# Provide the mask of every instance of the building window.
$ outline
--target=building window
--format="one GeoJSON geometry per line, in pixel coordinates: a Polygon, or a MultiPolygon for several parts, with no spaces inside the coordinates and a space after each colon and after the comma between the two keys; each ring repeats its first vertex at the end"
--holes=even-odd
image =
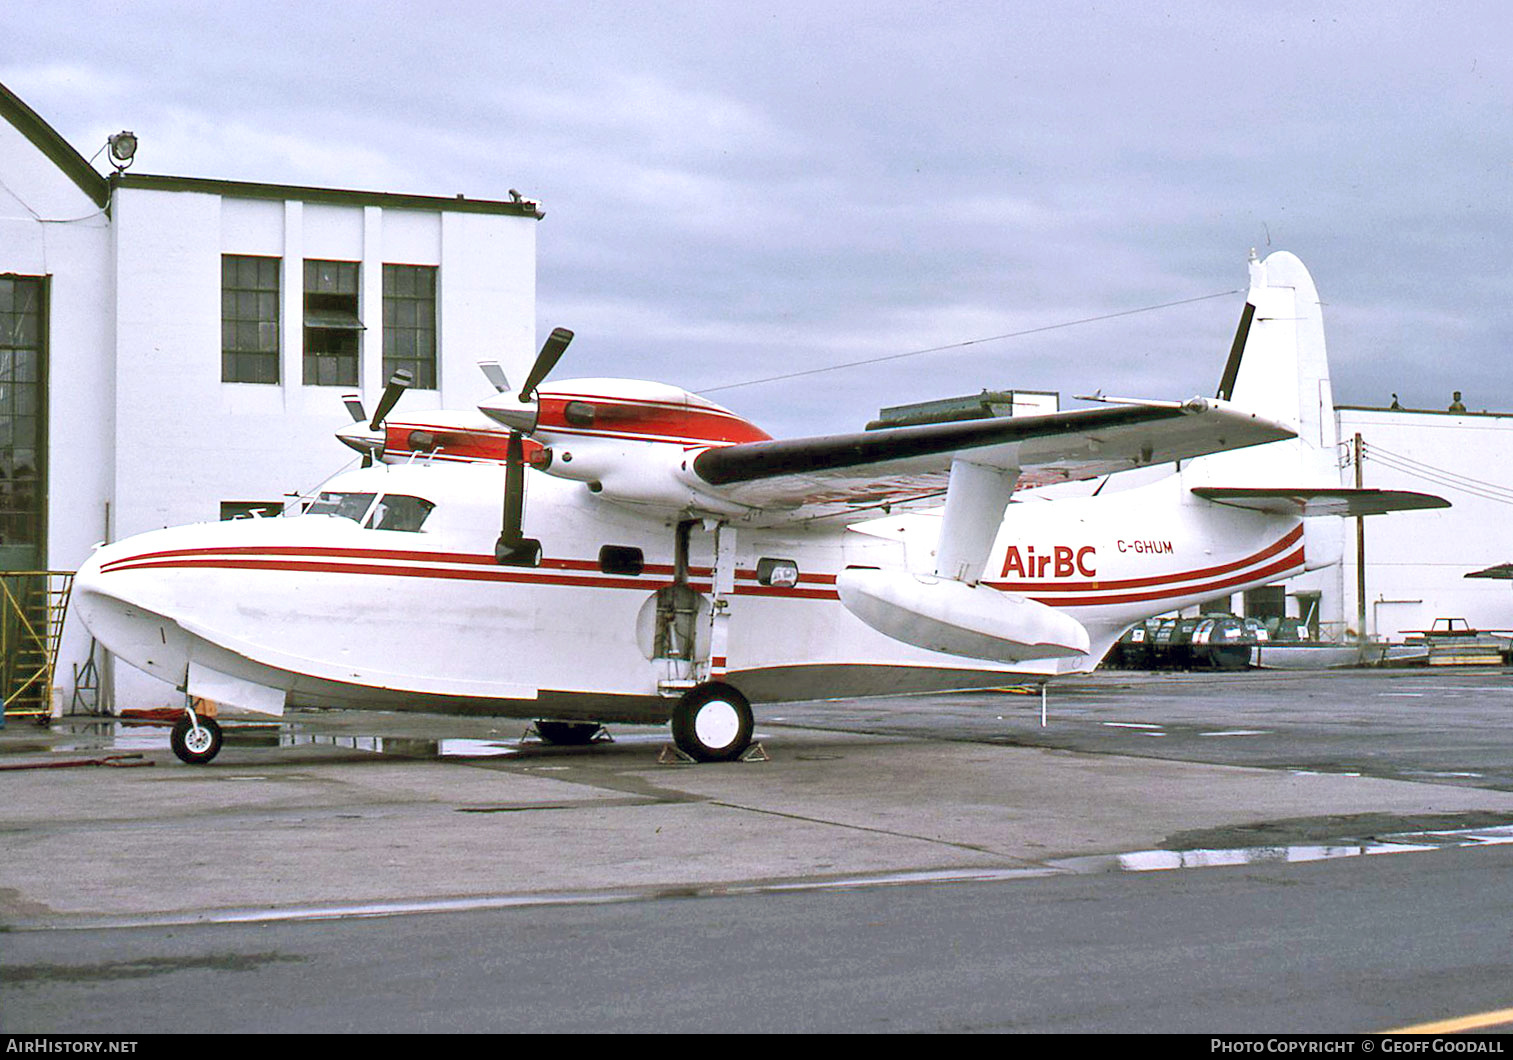
{"type": "Polygon", "coordinates": [[[436,266],[385,265],[383,269],[383,378],[388,379],[396,369],[408,369],[412,375],[414,388],[436,389],[436,266]]]}
{"type": "Polygon", "coordinates": [[[222,382],[278,384],[279,380],[280,331],[279,294],[279,258],[225,255],[222,259],[222,382]]]}
{"type": "Polygon", "coordinates": [[[306,385],[359,386],[360,336],[363,326],[359,317],[358,264],[353,262],[306,260],[304,264],[304,359],[303,380],[306,385]]]}

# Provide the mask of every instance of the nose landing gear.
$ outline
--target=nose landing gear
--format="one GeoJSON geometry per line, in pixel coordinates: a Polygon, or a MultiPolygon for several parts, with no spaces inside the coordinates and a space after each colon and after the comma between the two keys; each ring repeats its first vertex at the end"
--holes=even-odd
{"type": "Polygon", "coordinates": [[[170,743],[173,751],[180,760],[191,765],[205,765],[216,757],[222,747],[222,731],[217,721],[213,717],[197,715],[193,708],[186,708],[185,714],[174,726],[170,735],[170,743]]]}

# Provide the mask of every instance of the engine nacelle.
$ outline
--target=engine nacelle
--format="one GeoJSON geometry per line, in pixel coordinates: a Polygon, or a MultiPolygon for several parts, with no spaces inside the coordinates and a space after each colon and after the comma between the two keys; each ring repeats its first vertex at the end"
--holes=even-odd
{"type": "Polygon", "coordinates": [[[837,587],[842,605],[863,622],[890,637],[920,648],[959,656],[1010,663],[1087,654],[1090,650],[1089,632],[1072,616],[1025,597],[1002,592],[981,584],[969,586],[965,582],[902,571],[850,567],[838,575],[837,587]]]}
{"type": "Polygon", "coordinates": [[[698,489],[701,482],[688,467],[688,456],[683,447],[660,443],[590,438],[586,439],[553,439],[550,461],[541,469],[553,476],[585,483],[593,493],[621,503],[651,507],[665,512],[700,511],[734,516],[747,514],[750,509],[710,495],[698,489]]]}

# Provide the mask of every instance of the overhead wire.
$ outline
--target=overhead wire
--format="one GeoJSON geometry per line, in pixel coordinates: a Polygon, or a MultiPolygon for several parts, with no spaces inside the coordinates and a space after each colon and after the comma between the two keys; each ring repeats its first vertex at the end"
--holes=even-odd
{"type": "Polygon", "coordinates": [[[1367,443],[1364,447],[1363,459],[1376,461],[1401,473],[1498,503],[1513,504],[1513,489],[1464,475],[1367,443]]]}
{"type": "Polygon", "coordinates": [[[704,394],[819,374],[892,361],[933,353],[959,349],[990,342],[999,341],[1180,306],[1242,293],[1239,288],[1225,291],[1041,326],[998,335],[966,340],[927,348],[830,365],[704,388],[696,392],[704,394]]]}

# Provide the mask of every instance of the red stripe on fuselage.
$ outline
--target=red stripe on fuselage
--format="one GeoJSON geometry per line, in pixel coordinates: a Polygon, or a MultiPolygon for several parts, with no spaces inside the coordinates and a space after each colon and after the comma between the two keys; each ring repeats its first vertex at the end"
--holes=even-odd
{"type": "MultiPolygon", "coordinates": [[[[665,564],[646,564],[640,577],[612,577],[599,575],[597,561],[545,558],[539,568],[500,568],[492,556],[482,554],[291,546],[239,546],[219,549],[207,548],[168,550],[114,560],[102,567],[102,573],[147,569],[226,569],[271,570],[510,582],[599,588],[656,590],[672,583],[673,566],[665,564]]],[[[735,595],[822,599],[837,599],[834,589],[768,587],[756,585],[736,585],[735,595]]],[[[711,567],[690,567],[689,574],[697,591],[710,591],[711,567]]],[[[834,584],[834,575],[806,575],[804,581],[834,584]]]]}
{"type": "MultiPolygon", "coordinates": [[[[673,567],[665,564],[647,564],[640,577],[610,577],[599,574],[596,560],[544,559],[540,568],[500,567],[492,556],[484,554],[297,546],[235,546],[168,550],[114,560],[102,567],[102,574],[128,570],[198,568],[272,570],[503,582],[610,589],[637,589],[653,591],[672,583],[673,567]]],[[[1304,564],[1304,551],[1300,546],[1283,558],[1265,566],[1246,570],[1300,540],[1301,527],[1246,559],[1194,571],[1144,578],[1052,584],[983,582],[993,589],[1020,592],[1044,604],[1066,608],[1148,602],[1211,594],[1255,580],[1269,580],[1304,564]],[[1233,573],[1233,577],[1204,582],[1195,580],[1233,573]],[[1126,590],[1159,587],[1147,593],[1126,590]]],[[[739,570],[733,595],[792,599],[839,600],[834,574],[812,573],[801,575],[801,586],[781,587],[750,584],[757,576],[754,570],[739,570]]],[[[690,568],[696,591],[710,591],[711,568],[690,568]]]]}
{"type": "MultiPolygon", "coordinates": [[[[487,554],[307,546],[233,546],[220,548],[208,547],[167,550],[114,560],[102,566],[103,573],[142,564],[146,561],[217,556],[367,559],[398,562],[454,563],[488,567],[496,565],[495,557],[487,554]]],[[[540,568],[563,570],[589,571],[598,569],[597,561],[544,558],[540,568]]],[[[645,564],[644,574],[671,576],[674,568],[667,564],[645,564]]],[[[690,567],[690,576],[708,578],[713,574],[709,567],[690,567]]]]}
{"type": "MultiPolygon", "coordinates": [[[[372,575],[391,577],[443,579],[519,583],[596,588],[656,590],[672,583],[664,579],[617,578],[604,576],[540,573],[545,568],[473,567],[419,567],[380,562],[368,563],[345,563],[326,560],[304,560],[294,557],[280,559],[248,557],[205,556],[151,559],[124,561],[111,567],[111,573],[133,570],[171,569],[232,569],[372,575]]],[[[690,586],[699,591],[709,591],[708,583],[691,582],[690,586]]]]}

